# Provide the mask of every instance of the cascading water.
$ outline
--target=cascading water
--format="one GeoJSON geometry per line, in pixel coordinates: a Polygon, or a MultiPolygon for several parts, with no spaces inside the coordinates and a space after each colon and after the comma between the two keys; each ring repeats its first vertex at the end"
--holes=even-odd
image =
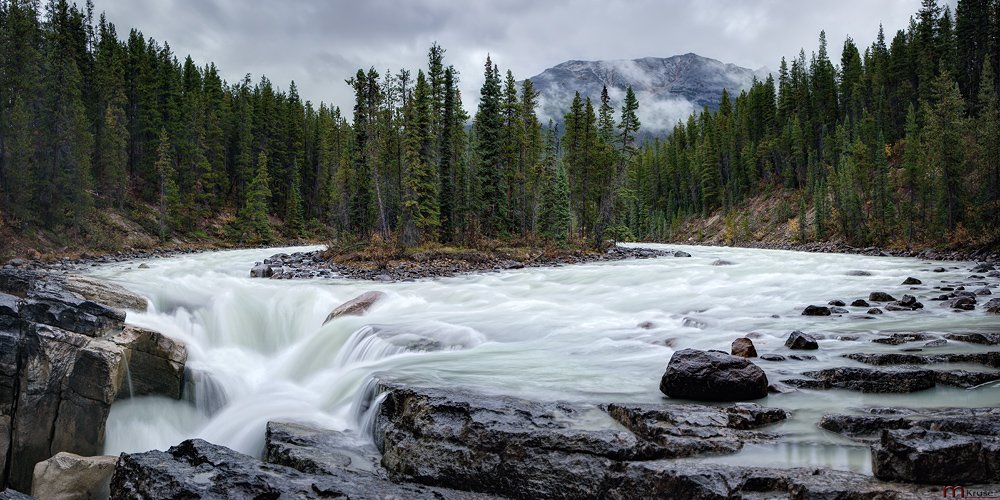
{"type": "MultiPolygon", "coordinates": [[[[755,331],[758,353],[787,353],[782,343],[792,329],[822,334],[816,360],[756,361],[773,381],[795,377],[804,370],[856,364],[840,356],[855,352],[898,352],[901,347],[870,343],[872,334],[913,331],[935,333],[1000,332],[1000,320],[980,310],[958,313],[929,300],[943,282],[968,281],[970,263],[931,263],[910,259],[726,248],[667,246],[692,253],[692,258],[662,258],[531,269],[392,284],[339,280],[287,281],[248,278],[253,263],[275,253],[312,250],[308,248],[228,251],[147,261],[151,269],[108,267],[94,269],[93,275],[121,283],[150,297],[150,310],[128,315],[129,323],[157,330],[188,344],[187,401],[143,396],[115,403],[107,424],[106,454],[163,449],[195,436],[251,454],[261,453],[266,421],[298,421],[338,430],[368,431],[378,399],[372,375],[377,373],[405,383],[464,388],[541,400],[563,400],[594,404],[614,402],[665,402],[657,384],[673,351],[682,348],[729,350],[732,340],[755,331]],[[926,308],[862,319],[867,307],[839,317],[802,317],[803,306],[868,297],[871,290],[915,294],[926,308]],[[388,293],[365,317],[343,316],[323,325],[324,318],[338,305],[370,289],[388,293]],[[925,282],[917,291],[900,285],[908,275],[925,282]],[[944,265],[947,272],[933,274],[930,269],[944,265]],[[720,258],[735,265],[712,266],[720,258]],[[870,276],[856,276],[851,270],[866,270],[870,276]]],[[[877,395],[834,390],[773,395],[760,403],[794,410],[795,416],[777,429],[789,435],[788,444],[747,447],[741,454],[711,460],[733,463],[812,465],[867,470],[868,450],[815,427],[821,415],[870,405],[920,408],[1000,406],[1000,382],[971,390],[942,387],[911,394],[877,395]]],[[[972,352],[982,347],[951,341],[932,352],[972,352]]],[[[969,365],[956,368],[984,370],[983,366],[969,365]]]]}

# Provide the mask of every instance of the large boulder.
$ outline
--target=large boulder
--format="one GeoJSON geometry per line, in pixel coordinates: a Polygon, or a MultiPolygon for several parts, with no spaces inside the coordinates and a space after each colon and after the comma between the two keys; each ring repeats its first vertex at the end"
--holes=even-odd
{"type": "Polygon", "coordinates": [[[125,327],[121,333],[112,337],[110,341],[120,346],[124,353],[128,367],[127,374],[131,377],[121,387],[117,398],[148,395],[161,395],[180,400],[184,385],[184,371],[187,354],[185,345],[156,331],[130,325],[125,327]]]}
{"type": "Polygon", "coordinates": [[[120,329],[124,326],[125,312],[84,298],[66,288],[55,278],[43,277],[33,281],[27,292],[27,300],[20,306],[20,315],[24,320],[56,327],[90,337],[101,337],[120,329]]]}
{"type": "Polygon", "coordinates": [[[60,452],[50,459],[40,462],[35,466],[31,494],[40,500],[100,500],[109,498],[111,478],[118,460],[117,456],[100,456],[86,457],[64,452],[60,452]]]}
{"type": "Polygon", "coordinates": [[[735,356],[746,358],[752,358],[758,356],[752,340],[748,338],[736,338],[731,345],[731,354],[735,356]]]}
{"type": "Polygon", "coordinates": [[[373,304],[384,297],[386,293],[379,291],[368,291],[342,304],[333,310],[324,321],[325,324],[343,315],[352,315],[359,316],[364,315],[373,304]]]}
{"type": "Polygon", "coordinates": [[[745,358],[716,351],[703,351],[691,349],[684,349],[674,353],[661,380],[660,391],[672,398],[706,401],[737,401],[759,399],[767,396],[768,381],[764,371],[745,358]]]}

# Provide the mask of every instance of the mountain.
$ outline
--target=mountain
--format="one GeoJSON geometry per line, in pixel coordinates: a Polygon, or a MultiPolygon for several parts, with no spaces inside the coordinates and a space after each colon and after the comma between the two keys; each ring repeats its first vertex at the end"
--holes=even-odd
{"type": "Polygon", "coordinates": [[[620,111],[627,87],[631,85],[639,101],[639,117],[643,131],[654,134],[667,134],[679,120],[685,120],[693,112],[706,106],[714,110],[718,108],[723,88],[727,89],[733,100],[742,90],[750,87],[755,76],[760,80],[765,79],[770,71],[765,68],[756,71],[689,53],[666,58],[649,57],[635,60],[567,61],[530,78],[536,90],[540,92],[538,115],[544,125],[550,119],[561,124],[577,90],[585,98],[589,96],[593,101],[595,109],[599,107],[602,87],[606,84],[617,116],[620,111]]]}

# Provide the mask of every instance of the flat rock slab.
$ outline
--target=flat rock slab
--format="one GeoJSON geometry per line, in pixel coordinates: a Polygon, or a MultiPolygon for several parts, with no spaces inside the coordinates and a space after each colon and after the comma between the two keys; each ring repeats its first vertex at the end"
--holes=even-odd
{"type": "Polygon", "coordinates": [[[872,445],[872,458],[873,474],[880,479],[931,484],[953,485],[997,483],[1000,478],[1000,437],[940,431],[921,428],[912,428],[897,430],[885,430],[877,443],[872,445]]]}
{"type": "Polygon", "coordinates": [[[493,499],[498,497],[412,484],[396,484],[375,478],[371,475],[336,469],[327,474],[306,474],[286,466],[267,463],[218,445],[197,439],[185,441],[163,452],[159,451],[122,455],[111,482],[111,498],[183,499],[190,500],[268,499],[273,500],[296,499],[433,499],[493,499]]]}
{"type": "Polygon", "coordinates": [[[333,474],[341,470],[350,470],[369,473],[384,478],[385,472],[380,464],[381,456],[372,442],[345,433],[297,423],[285,422],[268,422],[265,439],[265,462],[287,466],[308,474],[333,474]]]}
{"type": "Polygon", "coordinates": [[[710,454],[729,454],[739,452],[746,441],[761,442],[774,441],[780,438],[778,434],[750,431],[757,428],[785,420],[791,414],[782,409],[765,407],[752,403],[737,403],[731,407],[719,407],[693,404],[641,405],[608,404],[603,408],[616,420],[643,439],[661,446],[667,451],[663,456],[671,458],[710,454]]]}
{"type": "Polygon", "coordinates": [[[859,367],[840,367],[821,370],[804,372],[803,375],[815,379],[810,381],[798,379],[783,380],[782,382],[801,388],[818,389],[838,388],[869,393],[907,393],[928,389],[934,387],[936,383],[936,376],[933,370],[911,367],[869,368],[859,367]]]}
{"type": "Polygon", "coordinates": [[[879,437],[884,430],[894,430],[914,428],[983,435],[1000,435],[1000,408],[964,408],[948,410],[927,412],[908,411],[904,412],[896,411],[881,413],[884,409],[869,409],[870,413],[865,415],[833,414],[826,415],[818,422],[821,428],[854,438],[879,437]]]}
{"type": "Polygon", "coordinates": [[[854,353],[843,356],[849,359],[876,366],[895,365],[916,365],[958,363],[968,363],[979,364],[1000,369],[1000,351],[990,351],[975,353],[949,353],[926,355],[921,355],[901,353],[854,353]]]}

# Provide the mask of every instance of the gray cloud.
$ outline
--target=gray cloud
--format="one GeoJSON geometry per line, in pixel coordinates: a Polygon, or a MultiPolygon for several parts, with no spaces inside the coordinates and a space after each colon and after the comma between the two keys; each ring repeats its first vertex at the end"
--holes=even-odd
{"type": "MultiPolygon", "coordinates": [[[[753,69],[767,66],[775,70],[782,56],[792,59],[803,47],[808,55],[817,49],[819,31],[826,29],[831,59],[838,63],[842,43],[849,34],[862,49],[871,44],[882,21],[888,40],[920,9],[920,0],[583,0],[514,0],[492,1],[429,0],[296,0],[281,2],[265,0],[95,0],[97,11],[104,11],[124,38],[132,27],[161,42],[167,41],[179,59],[190,54],[200,66],[214,61],[225,79],[234,83],[250,72],[255,82],[264,74],[278,87],[286,90],[293,79],[304,100],[323,101],[348,110],[352,105],[352,92],[344,81],[362,68],[375,67],[378,72],[425,68],[427,48],[435,41],[447,50],[444,63],[454,65],[461,73],[461,88],[467,110],[474,112],[487,53],[502,70],[510,69],[517,79],[527,78],[566,60],[631,59],[650,56],[663,57],[690,52],[753,69]]],[[[650,110],[650,119],[666,110],[650,110]]],[[[954,9],[955,0],[945,2],[954,9]]]]}

